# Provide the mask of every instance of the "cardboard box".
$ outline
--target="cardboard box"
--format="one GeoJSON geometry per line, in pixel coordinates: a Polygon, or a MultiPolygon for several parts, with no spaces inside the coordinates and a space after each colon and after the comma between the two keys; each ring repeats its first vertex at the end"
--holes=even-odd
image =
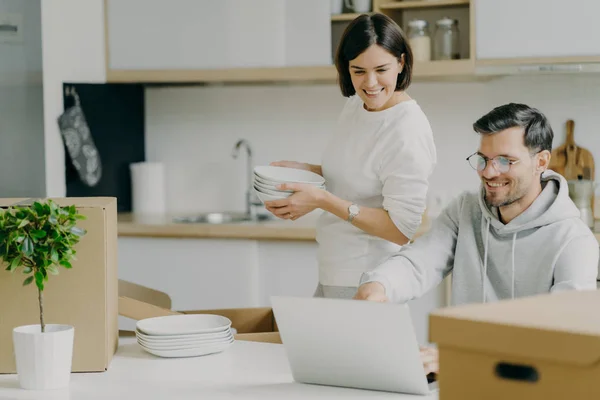
{"type": "MultiPolygon", "coordinates": [[[[73,268],[69,270],[61,268],[58,276],[51,275],[46,283],[44,293],[44,314],[46,324],[66,324],[73,325],[75,329],[72,372],[89,372],[106,371],[118,346],[118,286],[117,263],[117,198],[89,198],[57,198],[53,200],[61,206],[75,205],[80,213],[86,216],[86,220],[79,221],[78,226],[86,229],[87,233],[76,246],[77,260],[72,262],[73,268]]],[[[35,284],[25,287],[21,286],[25,276],[20,271],[13,273],[5,271],[5,264],[0,272],[0,373],[16,373],[13,345],[12,330],[18,326],[40,323],[37,290],[35,284]]],[[[0,207],[31,204],[35,199],[0,199],[0,207]]]]}
{"type": "Polygon", "coordinates": [[[171,315],[190,314],[216,314],[229,318],[232,322],[232,327],[236,329],[238,333],[233,337],[238,340],[274,343],[282,343],[272,309],[267,307],[226,309],[175,311],[171,310],[171,301],[169,296],[163,292],[125,281],[119,280],[119,315],[138,320],[155,317],[171,315]]]}
{"type": "Polygon", "coordinates": [[[439,380],[440,400],[459,399],[567,399],[600,398],[600,291],[571,291],[552,294],[547,294],[494,303],[459,306],[439,310],[430,315],[430,341],[438,344],[440,367],[439,380]]]}

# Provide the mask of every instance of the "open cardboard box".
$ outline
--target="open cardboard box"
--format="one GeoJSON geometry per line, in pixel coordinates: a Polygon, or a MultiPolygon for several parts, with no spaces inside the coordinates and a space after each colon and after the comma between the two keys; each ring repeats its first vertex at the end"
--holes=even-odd
{"type": "Polygon", "coordinates": [[[567,399],[600,398],[600,291],[572,291],[541,295],[494,303],[459,306],[442,309],[430,314],[430,341],[438,344],[440,367],[439,379],[440,400],[459,399],[567,399]]]}
{"type": "MultiPolygon", "coordinates": [[[[238,333],[234,336],[235,340],[275,343],[282,343],[272,309],[267,307],[205,310],[179,311],[171,311],[171,299],[166,293],[119,279],[119,315],[137,320],[154,317],[184,314],[216,314],[229,318],[232,322],[232,327],[236,329],[238,333]]],[[[126,331],[120,333],[127,335],[126,331]]]]}

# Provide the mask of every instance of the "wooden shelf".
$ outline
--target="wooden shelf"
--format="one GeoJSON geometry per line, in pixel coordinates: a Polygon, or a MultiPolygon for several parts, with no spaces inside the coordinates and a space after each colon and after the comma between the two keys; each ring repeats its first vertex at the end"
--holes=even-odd
{"type": "Polygon", "coordinates": [[[474,62],[470,59],[463,59],[459,60],[446,60],[423,62],[418,62],[413,65],[414,72],[412,76],[416,79],[423,78],[445,78],[449,80],[453,78],[460,77],[473,78],[475,81],[474,71],[475,73],[474,62]]]}
{"type": "MultiPolygon", "coordinates": [[[[260,68],[248,68],[212,70],[107,70],[107,83],[146,83],[169,84],[220,83],[240,84],[245,83],[303,82],[326,83],[335,83],[337,79],[337,73],[334,66],[302,67],[260,68]]],[[[415,81],[429,81],[433,80],[444,81],[463,81],[478,80],[474,73],[475,71],[473,59],[459,60],[435,61],[415,63],[413,77],[415,81]]]]}
{"type": "Polygon", "coordinates": [[[302,67],[258,68],[248,68],[200,70],[117,70],[111,69],[107,70],[107,81],[116,83],[121,82],[164,83],[202,83],[221,82],[225,83],[278,82],[320,81],[335,82],[337,75],[334,66],[302,67]]]}
{"type": "Polygon", "coordinates": [[[383,4],[380,7],[381,10],[394,10],[415,9],[436,8],[449,7],[466,6],[470,5],[470,0],[409,0],[405,1],[399,1],[383,4]]]}
{"type": "Polygon", "coordinates": [[[331,16],[331,21],[334,22],[352,21],[353,20],[363,14],[357,13],[344,13],[342,14],[336,14],[331,16]]]}

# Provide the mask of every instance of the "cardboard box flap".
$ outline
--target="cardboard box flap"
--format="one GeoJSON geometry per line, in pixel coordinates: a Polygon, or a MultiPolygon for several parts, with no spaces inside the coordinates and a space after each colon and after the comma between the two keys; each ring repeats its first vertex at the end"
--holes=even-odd
{"type": "Polygon", "coordinates": [[[170,310],[172,306],[172,302],[170,296],[164,292],[153,289],[130,282],[119,279],[118,286],[118,290],[119,296],[125,297],[143,302],[166,309],[170,310]]]}
{"type": "Polygon", "coordinates": [[[134,299],[124,296],[119,296],[118,302],[118,311],[119,315],[133,319],[138,321],[143,319],[164,316],[181,314],[181,313],[153,305],[146,302],[134,299]]]}
{"type": "Polygon", "coordinates": [[[213,310],[191,311],[183,311],[184,314],[215,314],[223,316],[234,322],[238,333],[272,332],[277,331],[273,312],[271,308],[257,308],[245,309],[223,309],[213,310]]]}
{"type": "MultiPolygon", "coordinates": [[[[106,207],[116,202],[116,197],[68,197],[66,198],[49,198],[54,201],[60,206],[64,206],[77,205],[78,208],[93,207],[106,207]]],[[[23,206],[33,204],[34,201],[40,201],[47,200],[44,198],[0,198],[0,207],[6,207],[18,205],[23,206]]]]}
{"type": "Polygon", "coordinates": [[[430,317],[430,341],[442,346],[454,347],[483,352],[533,358],[543,360],[572,363],[578,365],[590,365],[600,361],[600,291],[572,291],[548,294],[484,304],[473,304],[446,308],[432,313],[430,317]]]}
{"type": "Polygon", "coordinates": [[[279,331],[271,308],[265,307],[207,310],[175,311],[171,310],[171,299],[166,293],[137,284],[122,280],[119,280],[119,315],[138,320],[155,317],[172,315],[187,314],[214,314],[223,316],[233,321],[239,334],[252,333],[270,333],[279,331]]]}

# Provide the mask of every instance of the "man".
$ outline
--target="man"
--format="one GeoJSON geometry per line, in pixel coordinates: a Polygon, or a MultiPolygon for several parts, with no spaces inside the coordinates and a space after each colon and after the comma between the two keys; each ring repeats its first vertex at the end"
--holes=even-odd
{"type": "MultiPolygon", "coordinates": [[[[478,151],[466,159],[480,175],[482,186],[478,193],[464,193],[449,205],[433,223],[429,232],[371,271],[363,274],[355,299],[378,301],[404,302],[420,296],[441,282],[452,271],[452,305],[479,302],[488,302],[563,290],[578,290],[595,289],[598,269],[599,245],[592,232],[579,218],[579,211],[569,197],[566,179],[548,169],[553,132],[545,116],[537,110],[522,104],[511,104],[495,108],[472,125],[480,135],[480,146],[478,151]]],[[[437,372],[437,352],[426,348],[422,353],[427,372],[437,372]]]]}

